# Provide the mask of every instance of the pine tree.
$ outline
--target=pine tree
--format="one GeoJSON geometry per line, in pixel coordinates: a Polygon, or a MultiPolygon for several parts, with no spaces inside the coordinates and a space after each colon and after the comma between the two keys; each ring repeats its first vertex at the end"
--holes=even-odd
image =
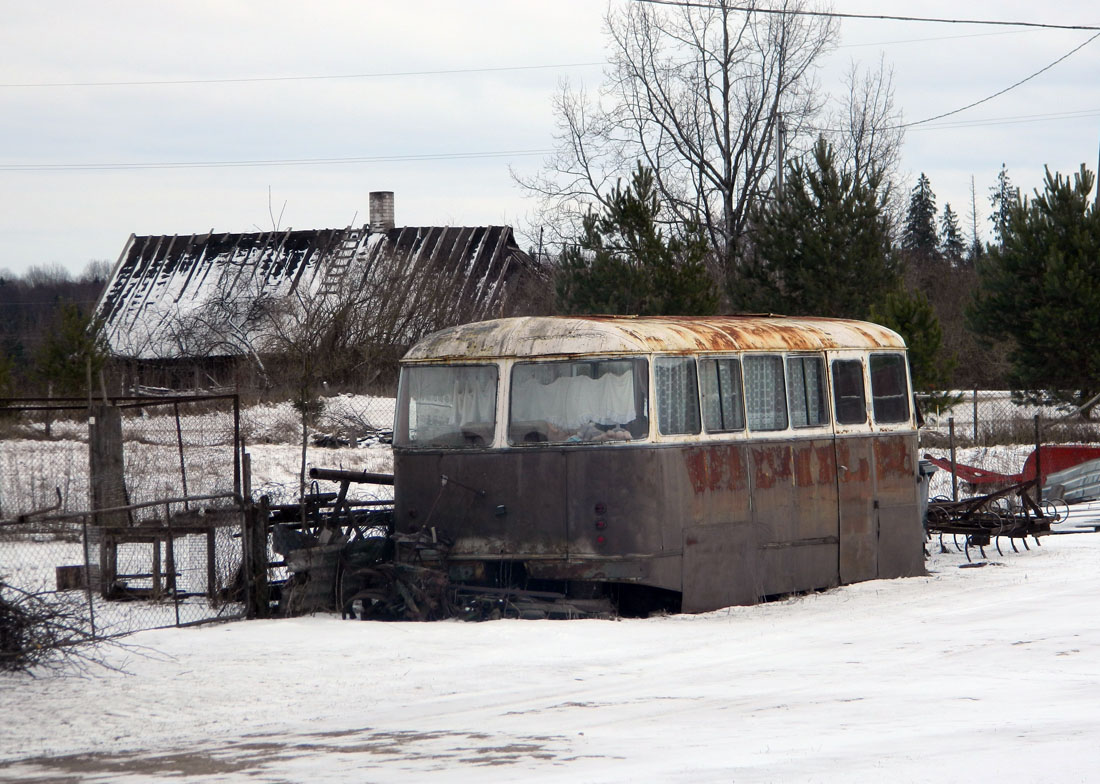
{"type": "Polygon", "coordinates": [[[953,263],[957,263],[961,260],[966,249],[966,245],[962,238],[957,216],[951,208],[950,203],[946,203],[940,222],[940,236],[941,240],[940,251],[943,257],[953,263]]]}
{"type": "Polygon", "coordinates": [[[1046,171],[1044,191],[1032,200],[1012,199],[1006,210],[1001,245],[992,247],[979,265],[980,289],[970,313],[973,327],[985,336],[1010,340],[1011,383],[1028,402],[1059,402],[1081,405],[1100,392],[1100,346],[1093,337],[1100,333],[1100,211],[1089,197],[1096,178],[1083,164],[1072,179],[1046,171]]]}
{"type": "Polygon", "coordinates": [[[929,258],[937,257],[939,245],[936,227],[936,200],[927,177],[922,172],[917,184],[911,191],[902,240],[902,249],[929,258]]]}
{"type": "Polygon", "coordinates": [[[997,185],[990,188],[990,201],[993,211],[989,216],[994,228],[994,236],[997,244],[1002,244],[1005,230],[1013,207],[1020,199],[1019,190],[1012,183],[1009,177],[1006,165],[1002,163],[1002,167],[997,177],[997,185]]]}
{"type": "Polygon", "coordinates": [[[866,318],[872,305],[896,287],[899,274],[892,255],[888,219],[884,211],[886,196],[880,171],[871,172],[865,181],[857,181],[850,173],[840,173],[832,148],[821,138],[814,147],[810,159],[792,162],[781,194],[754,212],[750,236],[751,242],[730,295],[738,310],[781,312],[786,314],[866,318]]]}
{"type": "Polygon", "coordinates": [[[35,372],[58,393],[64,395],[76,395],[87,392],[87,380],[89,369],[94,380],[105,365],[108,357],[108,348],[101,332],[101,324],[89,320],[77,305],[63,302],[58,309],[54,327],[43,343],[36,362],[35,372]]]}
{"type": "Polygon", "coordinates": [[[704,262],[709,248],[697,227],[687,227],[683,238],[666,238],[658,223],[661,211],[652,171],[639,163],[630,184],[624,187],[621,181],[613,189],[602,213],[592,212],[584,218],[582,238],[563,253],[556,279],[556,293],[559,312],[575,314],[702,315],[713,313],[718,305],[715,289],[704,262]]]}

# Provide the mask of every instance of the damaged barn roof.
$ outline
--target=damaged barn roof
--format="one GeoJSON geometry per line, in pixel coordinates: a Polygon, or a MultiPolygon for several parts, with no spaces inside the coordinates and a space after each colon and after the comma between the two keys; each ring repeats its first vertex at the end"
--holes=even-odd
{"type": "Polygon", "coordinates": [[[241,354],[257,349],[257,303],[277,302],[299,295],[311,298],[355,295],[357,306],[404,311],[393,318],[400,326],[400,337],[410,342],[431,331],[454,323],[503,315],[505,299],[516,278],[539,274],[535,262],[517,246],[511,227],[404,227],[372,232],[365,226],[358,228],[236,233],[211,233],[186,236],[130,236],[96,309],[113,354],[140,359],[152,359],[241,354]]]}

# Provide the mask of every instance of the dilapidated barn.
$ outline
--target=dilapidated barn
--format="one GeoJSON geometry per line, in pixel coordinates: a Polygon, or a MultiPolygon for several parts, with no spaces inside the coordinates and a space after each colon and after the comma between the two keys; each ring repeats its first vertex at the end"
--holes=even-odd
{"type": "Polygon", "coordinates": [[[264,370],[263,357],[304,331],[331,329],[330,351],[345,351],[352,344],[371,355],[372,374],[385,373],[407,347],[429,332],[467,321],[538,311],[544,276],[536,262],[518,247],[511,227],[394,227],[393,193],[371,193],[371,222],[348,228],[159,236],[130,236],[95,311],[112,354],[124,365],[130,381],[175,386],[227,383],[244,368],[264,370]]]}

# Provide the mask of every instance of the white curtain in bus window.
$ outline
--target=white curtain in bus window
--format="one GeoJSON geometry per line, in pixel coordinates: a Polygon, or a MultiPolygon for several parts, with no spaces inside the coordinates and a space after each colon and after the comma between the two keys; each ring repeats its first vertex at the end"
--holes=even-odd
{"type": "Polygon", "coordinates": [[[782,356],[761,355],[744,357],[744,375],[747,415],[749,429],[759,431],[782,430],[787,428],[787,415],[782,356]]]}
{"type": "Polygon", "coordinates": [[[613,441],[627,441],[643,437],[649,432],[645,410],[647,391],[645,360],[624,360],[569,362],[519,363],[513,367],[508,437],[512,444],[555,442],[561,443],[613,441]]]}
{"type": "Polygon", "coordinates": [[[796,428],[814,427],[829,424],[826,401],[824,366],[823,358],[816,356],[788,356],[787,361],[787,376],[788,396],[791,425],[796,428]]]}
{"type": "Polygon", "coordinates": [[[686,434],[696,434],[700,432],[700,419],[698,399],[698,386],[694,359],[681,357],[658,357],[655,363],[655,378],[658,413],[658,428],[661,435],[686,434]]]}
{"type": "Polygon", "coordinates": [[[872,353],[870,359],[870,368],[873,414],[876,423],[902,423],[909,421],[909,405],[904,354],[896,353],[872,353]]]}
{"type": "Polygon", "coordinates": [[[740,361],[734,358],[722,358],[718,359],[702,359],[700,363],[704,426],[708,432],[726,432],[743,430],[745,426],[740,361]]]}
{"type": "Polygon", "coordinates": [[[867,419],[866,403],[862,362],[856,358],[848,360],[833,360],[832,365],[832,375],[834,402],[837,420],[840,425],[864,424],[867,419]]]}
{"type": "Polygon", "coordinates": [[[404,369],[403,397],[407,395],[408,415],[408,443],[420,446],[478,446],[491,444],[495,422],[497,371],[496,366],[424,366],[404,369]]]}

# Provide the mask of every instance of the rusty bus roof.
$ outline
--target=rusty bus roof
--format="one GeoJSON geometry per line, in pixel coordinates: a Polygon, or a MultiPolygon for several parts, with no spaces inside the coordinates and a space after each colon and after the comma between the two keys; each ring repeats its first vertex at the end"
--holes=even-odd
{"type": "Polygon", "coordinates": [[[403,359],[410,362],[446,359],[480,359],[512,357],[590,355],[661,352],[680,353],[751,351],[904,348],[904,342],[896,332],[873,323],[845,319],[777,316],[768,314],[695,317],[569,316],[516,317],[464,324],[431,334],[412,347],[403,359]]]}

